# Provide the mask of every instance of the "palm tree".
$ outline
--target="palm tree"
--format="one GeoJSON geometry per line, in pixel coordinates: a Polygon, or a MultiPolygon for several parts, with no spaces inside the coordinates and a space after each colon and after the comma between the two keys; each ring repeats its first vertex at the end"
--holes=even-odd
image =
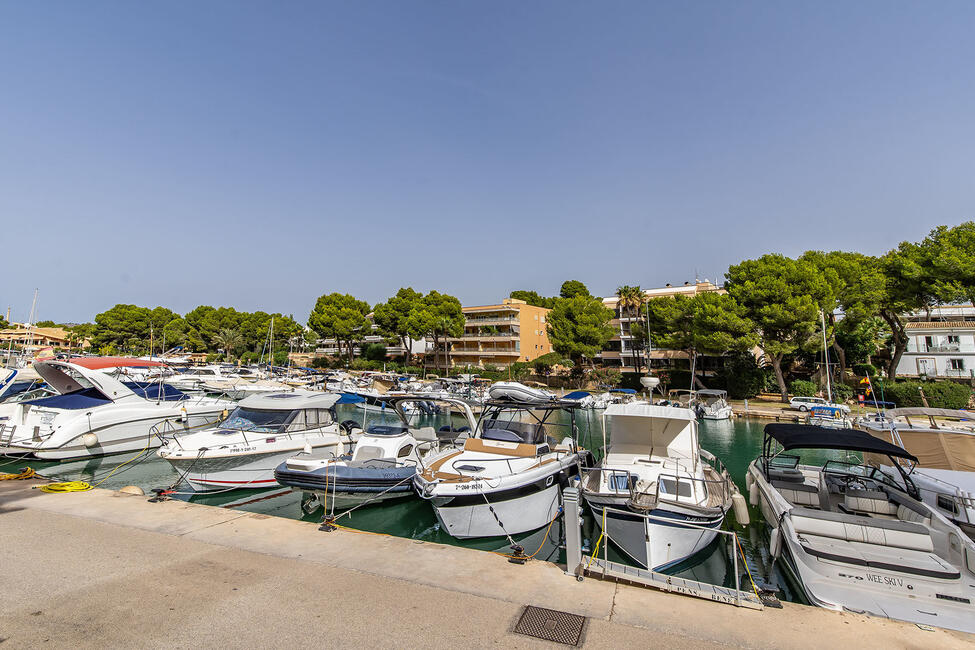
{"type": "Polygon", "coordinates": [[[238,349],[243,343],[243,337],[238,331],[227,328],[222,328],[213,338],[214,344],[220,349],[222,349],[227,356],[227,361],[231,360],[234,350],[238,349]]]}
{"type": "MultiPolygon", "coordinates": [[[[646,301],[646,297],[639,285],[634,286],[624,285],[617,289],[616,294],[618,301],[618,307],[620,318],[634,317],[639,315],[643,306],[646,301]]],[[[631,354],[638,373],[641,365],[640,357],[636,352],[636,346],[631,345],[631,354]]]]}

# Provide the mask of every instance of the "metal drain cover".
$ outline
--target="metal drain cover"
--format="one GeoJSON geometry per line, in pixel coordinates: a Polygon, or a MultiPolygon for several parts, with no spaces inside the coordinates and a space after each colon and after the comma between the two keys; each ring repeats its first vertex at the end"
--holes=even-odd
{"type": "Polygon", "coordinates": [[[577,646],[580,642],[586,619],[585,617],[560,611],[533,606],[526,606],[519,620],[514,629],[516,633],[571,646],[577,646]]]}

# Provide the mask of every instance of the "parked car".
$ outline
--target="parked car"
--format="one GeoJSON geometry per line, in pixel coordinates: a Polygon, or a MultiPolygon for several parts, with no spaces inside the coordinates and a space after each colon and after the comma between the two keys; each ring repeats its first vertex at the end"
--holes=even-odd
{"type": "Polygon", "coordinates": [[[817,406],[824,406],[840,408],[846,413],[850,413],[850,407],[844,404],[835,404],[823,398],[815,397],[803,397],[797,396],[790,399],[790,407],[798,410],[802,412],[806,412],[811,408],[817,406]]]}

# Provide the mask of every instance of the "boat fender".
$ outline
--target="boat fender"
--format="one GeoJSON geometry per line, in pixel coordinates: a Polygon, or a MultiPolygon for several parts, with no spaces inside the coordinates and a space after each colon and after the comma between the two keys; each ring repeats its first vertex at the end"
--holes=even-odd
{"type": "Polygon", "coordinates": [[[184,423],[186,423],[188,419],[188,414],[186,409],[185,406],[180,408],[180,421],[184,423]]]}
{"type": "Polygon", "coordinates": [[[754,482],[754,478],[751,472],[746,472],[745,479],[746,490],[750,493],[752,484],[754,482]]]}
{"type": "Polygon", "coordinates": [[[732,497],[732,503],[736,519],[739,524],[746,527],[750,522],[750,518],[747,505],[744,496],[740,493],[736,491],[732,497]]]}
{"type": "Polygon", "coordinates": [[[90,449],[98,445],[98,438],[96,434],[92,433],[87,433],[82,436],[81,439],[85,447],[90,449]]]}
{"type": "Polygon", "coordinates": [[[769,550],[772,557],[776,559],[781,555],[782,547],[782,541],[781,526],[772,529],[770,537],[769,550]]]}
{"type": "Polygon", "coordinates": [[[753,480],[751,485],[749,488],[749,503],[753,506],[759,506],[759,487],[757,482],[753,480]]]}

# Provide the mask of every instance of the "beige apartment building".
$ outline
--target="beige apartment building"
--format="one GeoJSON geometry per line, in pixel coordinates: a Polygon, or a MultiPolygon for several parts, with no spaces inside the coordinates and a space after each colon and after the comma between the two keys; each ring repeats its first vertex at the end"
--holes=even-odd
{"type": "Polygon", "coordinates": [[[466,319],[464,336],[450,339],[450,362],[453,367],[475,366],[484,367],[488,365],[507,366],[517,361],[526,362],[553,351],[547,335],[547,316],[551,310],[530,305],[521,300],[506,298],[500,304],[462,308],[466,319]]]}
{"type": "MultiPolygon", "coordinates": [[[[603,304],[614,312],[614,317],[610,323],[616,333],[596,358],[596,362],[604,366],[616,368],[622,372],[636,372],[639,367],[646,369],[648,362],[646,351],[632,345],[634,338],[630,333],[630,326],[641,319],[637,314],[621,312],[616,295],[603,299],[603,304]]],[[[646,299],[681,295],[691,297],[701,293],[713,292],[726,293],[724,289],[705,279],[694,283],[686,282],[682,285],[673,286],[668,283],[665,287],[643,290],[646,299]]],[[[688,359],[687,353],[682,351],[659,349],[654,346],[650,356],[653,366],[671,367],[676,359],[688,359]]]]}

